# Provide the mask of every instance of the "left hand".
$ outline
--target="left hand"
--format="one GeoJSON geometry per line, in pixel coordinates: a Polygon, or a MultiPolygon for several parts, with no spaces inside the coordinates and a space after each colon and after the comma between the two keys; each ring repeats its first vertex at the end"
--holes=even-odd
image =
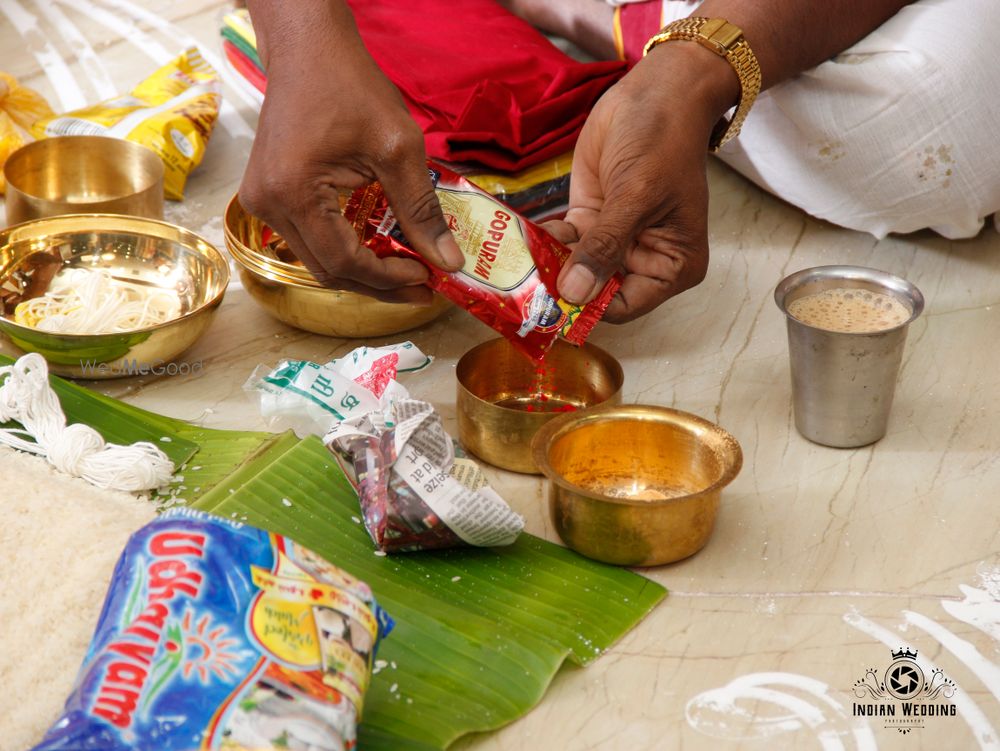
{"type": "Polygon", "coordinates": [[[546,229],[574,249],[557,282],[561,297],[578,305],[594,298],[614,272],[624,270],[625,280],[608,309],[605,320],[624,323],[651,311],[665,300],[702,282],[707,271],[709,251],[707,233],[708,193],[706,174],[707,147],[712,130],[722,113],[735,102],[739,89],[737,78],[725,60],[693,43],[674,42],[658,46],[599,101],[585,124],[576,148],[571,177],[570,207],[564,222],[547,223],[546,229]]]}

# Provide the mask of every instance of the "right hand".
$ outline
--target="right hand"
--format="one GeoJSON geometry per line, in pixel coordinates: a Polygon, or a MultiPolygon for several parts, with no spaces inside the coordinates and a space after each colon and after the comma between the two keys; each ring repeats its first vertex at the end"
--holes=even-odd
{"type": "Polygon", "coordinates": [[[324,286],[363,293],[386,301],[429,304],[432,292],[423,286],[429,271],[418,261],[399,258],[380,258],[359,244],[358,237],[339,209],[338,190],[351,190],[378,180],[411,246],[431,264],[449,271],[461,268],[465,259],[447,226],[427,171],[422,132],[409,115],[399,92],[380,71],[359,40],[328,40],[324,49],[336,48],[330,53],[288,54],[272,49],[267,67],[268,88],[251,154],[240,189],[240,201],[247,211],[265,222],[284,238],[292,251],[324,286]]]}
{"type": "Polygon", "coordinates": [[[564,222],[545,225],[547,229],[572,248],[572,254],[559,275],[558,288],[563,299],[580,305],[592,301],[615,272],[623,271],[623,283],[608,307],[604,320],[621,323],[648,313],[669,298],[702,282],[708,267],[708,193],[705,163],[711,132],[719,117],[739,96],[738,80],[725,60],[696,44],[680,42],[658,46],[602,97],[589,116],[574,152],[568,212],[564,222]]]}

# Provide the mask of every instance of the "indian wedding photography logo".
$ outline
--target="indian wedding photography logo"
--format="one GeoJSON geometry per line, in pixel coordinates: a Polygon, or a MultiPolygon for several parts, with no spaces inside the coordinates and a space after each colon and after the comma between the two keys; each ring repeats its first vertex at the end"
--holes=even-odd
{"type": "Polygon", "coordinates": [[[916,729],[924,728],[928,719],[956,717],[957,713],[956,706],[948,700],[958,691],[956,684],[946,676],[941,669],[931,667],[927,676],[917,661],[919,651],[903,647],[897,650],[890,650],[891,662],[883,672],[875,668],[868,668],[863,678],[855,682],[853,690],[856,697],[862,700],[853,702],[852,715],[883,718],[885,729],[895,729],[905,735],[916,729]]]}

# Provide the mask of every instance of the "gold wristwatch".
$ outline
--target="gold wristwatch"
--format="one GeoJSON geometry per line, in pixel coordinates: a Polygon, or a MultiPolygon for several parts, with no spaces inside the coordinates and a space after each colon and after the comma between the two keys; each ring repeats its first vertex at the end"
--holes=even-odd
{"type": "Polygon", "coordinates": [[[759,64],[740,28],[720,18],[688,17],[669,24],[648,40],[643,51],[643,57],[658,44],[674,40],[695,41],[728,61],[739,78],[741,92],[732,120],[722,119],[713,131],[709,144],[710,150],[714,152],[738,134],[745,119],[760,90],[762,78],[759,64]]]}

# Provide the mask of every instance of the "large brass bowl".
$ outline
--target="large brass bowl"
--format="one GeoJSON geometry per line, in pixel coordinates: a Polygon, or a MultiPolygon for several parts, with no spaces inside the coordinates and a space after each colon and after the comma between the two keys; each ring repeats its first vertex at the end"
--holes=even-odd
{"type": "Polygon", "coordinates": [[[111,378],[139,374],[185,372],[175,364],[169,365],[205,332],[223,298],[229,279],[229,267],[222,253],[199,236],[180,227],[156,220],[116,215],[83,214],[55,217],[23,223],[0,231],[0,295],[0,330],[21,350],[43,354],[55,374],[81,378],[111,378]],[[174,320],[127,333],[76,335],[49,333],[13,322],[13,308],[20,297],[33,297],[44,293],[53,274],[67,267],[105,269],[118,279],[176,290],[181,300],[181,315],[174,320]]]}
{"type": "Polygon", "coordinates": [[[575,347],[558,339],[541,364],[534,362],[519,352],[505,339],[499,338],[478,345],[462,356],[457,365],[457,410],[460,441],[465,448],[490,464],[517,472],[536,474],[540,472],[531,451],[532,437],[543,425],[563,413],[606,403],[615,404],[620,401],[624,375],[619,362],[603,349],[591,344],[575,347]]]}
{"type": "Polygon", "coordinates": [[[546,424],[532,441],[535,461],[549,480],[549,505],[552,521],[562,540],[572,549],[594,559],[618,565],[653,566],[680,560],[696,553],[707,543],[714,526],[722,489],[736,477],[742,465],[742,452],[736,439],[720,427],[695,415],[664,407],[631,405],[598,408],[560,417],[546,424]]]}
{"type": "Polygon", "coordinates": [[[122,139],[98,136],[64,136],[45,139],[27,144],[13,153],[3,166],[7,184],[5,201],[7,224],[11,225],[38,218],[76,213],[111,213],[162,219],[164,203],[164,168],[160,157],[148,147],[122,139]]]}
{"type": "Polygon", "coordinates": [[[384,336],[403,332],[425,324],[439,317],[451,304],[444,298],[436,295],[431,306],[386,303],[360,294],[324,288],[303,266],[279,260],[262,241],[263,223],[245,211],[239,201],[238,196],[234,196],[227,207],[224,220],[226,246],[237,263],[241,281],[253,299],[275,318],[291,326],[321,335],[354,338],[384,336]]]}

